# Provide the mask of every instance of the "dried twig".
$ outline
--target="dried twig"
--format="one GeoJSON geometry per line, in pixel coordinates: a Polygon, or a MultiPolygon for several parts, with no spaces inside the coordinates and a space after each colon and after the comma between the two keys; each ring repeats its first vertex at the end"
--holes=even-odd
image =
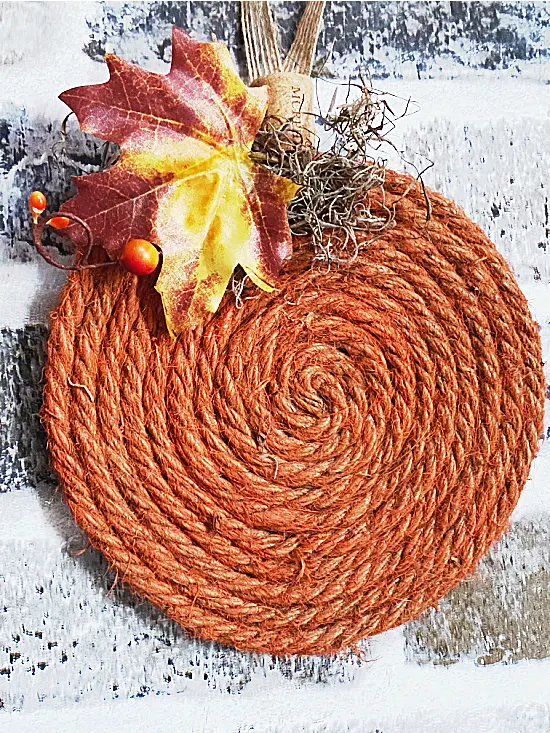
{"type": "Polygon", "coordinates": [[[89,269],[96,269],[117,264],[115,261],[109,261],[89,264],[88,260],[93,248],[94,243],[92,231],[87,223],[79,217],[68,212],[55,212],[48,214],[44,214],[33,225],[33,238],[34,244],[38,252],[47,263],[59,269],[69,271],[79,271],[89,269]],[[80,226],[84,231],[86,238],[86,245],[82,248],[77,248],[75,262],[71,265],[66,265],[54,259],[50,254],[42,241],[44,231],[47,226],[49,221],[56,217],[62,217],[67,219],[74,225],[80,226]]]}
{"type": "MultiPolygon", "coordinates": [[[[302,187],[288,207],[288,217],[292,234],[311,236],[314,250],[313,262],[329,264],[350,263],[357,255],[360,247],[367,246],[380,236],[383,231],[394,224],[395,207],[386,208],[377,196],[376,214],[371,208],[371,192],[377,189],[383,191],[387,162],[376,154],[384,143],[397,150],[390,138],[397,119],[409,114],[410,100],[406,102],[405,110],[399,115],[393,112],[387,97],[369,89],[361,76],[358,82],[348,82],[346,102],[334,111],[336,91],[327,113],[322,120],[325,130],[331,133],[332,143],[330,149],[321,152],[319,143],[314,148],[301,136],[293,119],[280,126],[279,121],[267,122],[254,141],[251,158],[279,175],[289,178],[302,187]],[[359,95],[354,101],[348,102],[354,86],[359,90],[359,95]],[[371,236],[356,236],[369,231],[371,236]]],[[[431,210],[424,185],[423,188],[427,203],[427,218],[431,210]]]]}

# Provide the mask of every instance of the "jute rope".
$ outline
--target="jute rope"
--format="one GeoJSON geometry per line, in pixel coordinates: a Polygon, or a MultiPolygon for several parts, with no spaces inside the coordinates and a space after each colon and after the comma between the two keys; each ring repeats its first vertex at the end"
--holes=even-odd
{"type": "MultiPolygon", "coordinates": [[[[123,580],[195,635],[258,652],[315,654],[333,652],[417,616],[466,576],[505,528],[525,482],[542,427],[544,387],[538,329],[508,266],[480,229],[443,196],[431,192],[432,220],[426,224],[424,199],[418,186],[397,204],[396,226],[363,251],[350,268],[316,274],[307,242],[298,243],[277,294],[248,290],[241,308],[228,293],[220,310],[200,328],[171,341],[166,332],[159,300],[150,283],[113,269],[72,274],[52,321],[42,416],[48,433],[51,459],[75,519],[123,580]]],[[[385,203],[391,204],[410,184],[410,178],[388,172],[385,203]]]]}
{"type": "Polygon", "coordinates": [[[254,0],[241,2],[241,20],[244,46],[251,86],[267,86],[269,93],[268,103],[264,124],[268,127],[278,127],[291,120],[293,128],[297,130],[305,142],[315,144],[316,140],[313,106],[313,84],[310,76],[322,20],[325,2],[314,0],[307,3],[300,19],[292,45],[283,64],[277,44],[276,31],[269,1],[254,0]]]}

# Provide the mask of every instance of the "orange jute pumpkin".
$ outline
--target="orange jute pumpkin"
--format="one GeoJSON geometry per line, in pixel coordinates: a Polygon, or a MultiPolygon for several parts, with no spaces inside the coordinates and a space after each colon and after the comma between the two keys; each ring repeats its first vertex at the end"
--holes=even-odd
{"type": "Polygon", "coordinates": [[[315,654],[335,652],[414,617],[440,599],[469,572],[505,529],[526,480],[542,428],[544,385],[538,328],[508,265],[485,235],[457,206],[436,193],[429,193],[433,211],[428,223],[420,184],[398,201],[413,180],[388,171],[384,204],[396,202],[396,221],[349,266],[319,274],[311,269],[311,243],[298,240],[277,293],[249,290],[241,308],[228,293],[219,310],[200,327],[173,340],[166,331],[159,296],[148,283],[114,268],[72,274],[51,320],[43,412],[52,462],[73,515],[122,580],[195,635],[257,652],[315,654]]]}
{"type": "MultiPolygon", "coordinates": [[[[407,621],[434,604],[467,575],[505,529],[528,476],[543,424],[544,381],[538,328],[507,263],[480,229],[455,205],[437,193],[429,193],[432,212],[427,222],[424,191],[410,177],[387,171],[384,188],[371,191],[369,205],[382,218],[395,207],[395,225],[361,248],[355,261],[321,273],[312,268],[313,241],[297,239],[277,290],[268,294],[250,286],[239,304],[227,293],[218,312],[174,340],[167,332],[161,302],[150,277],[141,280],[117,267],[73,272],[52,317],[42,414],[52,462],[73,515],[116,572],[116,577],[159,607],[191,634],[246,650],[282,654],[325,654],[356,646],[360,640],[407,621]]],[[[283,69],[266,3],[242,3],[248,64],[253,76],[276,81],[282,68],[293,90],[307,87],[323,3],[309,2],[283,69]],[[257,49],[270,50],[260,64],[257,49]]]]}

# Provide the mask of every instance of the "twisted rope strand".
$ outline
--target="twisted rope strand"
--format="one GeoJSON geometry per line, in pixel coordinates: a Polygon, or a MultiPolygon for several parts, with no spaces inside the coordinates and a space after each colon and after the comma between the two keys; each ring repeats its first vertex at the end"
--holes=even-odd
{"type": "Polygon", "coordinates": [[[525,483],[542,428],[544,385],[538,328],[507,264],[480,229],[443,196],[431,192],[432,218],[426,223],[424,198],[419,185],[398,201],[412,182],[408,176],[387,172],[385,205],[396,203],[396,225],[363,251],[351,266],[321,274],[312,270],[309,242],[298,239],[277,291],[271,295],[249,288],[240,309],[228,294],[219,311],[199,328],[172,341],[166,332],[159,300],[150,283],[116,270],[74,273],[52,318],[42,417],[47,431],[52,462],[76,520],[124,581],[197,636],[258,652],[316,654],[334,652],[410,619],[439,600],[470,571],[504,530],[525,483]]]}

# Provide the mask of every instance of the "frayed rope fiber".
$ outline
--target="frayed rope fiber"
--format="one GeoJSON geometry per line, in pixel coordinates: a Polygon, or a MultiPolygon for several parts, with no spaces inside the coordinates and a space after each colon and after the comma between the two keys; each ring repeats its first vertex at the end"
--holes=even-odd
{"type": "MultiPolygon", "coordinates": [[[[544,381],[538,328],[508,266],[478,226],[443,196],[431,192],[432,218],[426,223],[426,201],[418,184],[396,204],[396,225],[363,250],[352,266],[321,273],[311,268],[312,248],[298,241],[278,292],[268,294],[249,287],[241,308],[229,292],[219,311],[201,327],[172,341],[166,332],[159,299],[151,284],[113,268],[73,274],[53,315],[42,416],[48,434],[51,459],[75,519],[123,580],[194,635],[256,652],[314,654],[332,653],[410,619],[436,602],[467,575],[505,529],[525,483],[542,428],[544,381]]],[[[384,204],[392,206],[413,180],[388,171],[384,204]]]]}

